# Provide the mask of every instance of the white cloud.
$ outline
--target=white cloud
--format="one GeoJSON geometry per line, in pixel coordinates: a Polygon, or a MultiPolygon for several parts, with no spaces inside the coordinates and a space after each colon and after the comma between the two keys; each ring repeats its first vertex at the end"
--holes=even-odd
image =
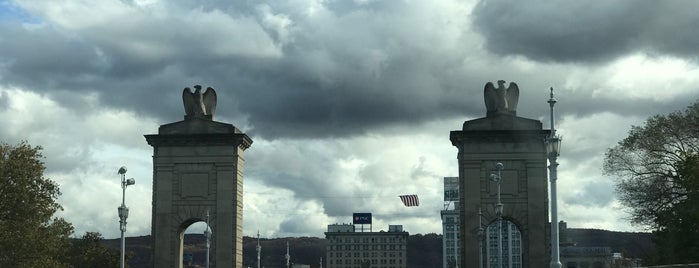
{"type": "Polygon", "coordinates": [[[626,136],[632,125],[638,125],[644,121],[646,117],[636,116],[628,116],[616,114],[608,112],[603,112],[584,116],[569,115],[571,116],[564,116],[557,121],[557,133],[563,136],[563,154],[578,156],[593,157],[600,158],[604,156],[604,152],[626,136]]]}
{"type": "MultiPolygon", "coordinates": [[[[386,229],[388,224],[401,224],[415,232],[441,232],[438,211],[442,206],[442,177],[456,175],[456,150],[448,140],[448,131],[434,136],[435,126],[445,127],[452,122],[456,128],[460,128],[460,120],[448,120],[426,126],[427,133],[423,131],[412,133],[398,132],[394,129],[387,129],[385,134],[370,135],[346,139],[316,140],[281,140],[269,141],[257,139],[246,156],[246,186],[245,215],[246,226],[259,226],[261,233],[273,236],[283,236],[291,234],[298,226],[293,223],[300,218],[308,218],[308,226],[302,228],[315,235],[322,234],[328,224],[350,222],[353,212],[372,212],[375,219],[375,226],[386,229]],[[419,194],[421,207],[405,208],[397,197],[402,194],[419,194]]],[[[246,234],[256,231],[246,229],[246,234]]]]}
{"type": "Polygon", "coordinates": [[[79,235],[85,231],[98,231],[111,238],[118,233],[118,225],[112,226],[121,197],[119,178],[116,173],[119,166],[133,164],[128,175],[137,177],[138,184],[129,188],[129,200],[140,205],[132,206],[130,229],[144,234],[150,227],[150,173],[151,165],[148,147],[140,133],[144,129],[157,129],[156,125],[146,117],[141,117],[132,112],[118,111],[101,108],[92,96],[86,96],[78,101],[93,108],[83,110],[95,110],[94,114],[82,114],[70,108],[62,106],[49,98],[30,91],[17,88],[0,89],[1,96],[8,98],[8,106],[0,110],[0,119],[4,126],[0,131],[3,141],[12,144],[25,140],[33,146],[42,146],[47,168],[45,176],[59,183],[62,194],[58,202],[64,206],[64,211],[59,214],[74,224],[79,235]]]}
{"type": "Polygon", "coordinates": [[[608,98],[626,101],[641,100],[649,100],[657,102],[671,101],[678,95],[692,93],[697,93],[696,85],[699,84],[699,66],[694,62],[672,56],[654,56],[643,54],[633,54],[619,59],[605,66],[595,66],[583,67],[573,72],[567,79],[566,88],[590,90],[592,97],[602,99],[608,98]]]}
{"type": "Polygon", "coordinates": [[[564,116],[558,123],[559,134],[563,136],[562,152],[559,161],[557,185],[558,189],[559,219],[567,221],[570,227],[607,229],[619,231],[633,231],[640,227],[628,224],[626,217],[628,216],[620,207],[614,193],[614,180],[601,174],[605,151],[624,138],[632,125],[637,125],[646,119],[638,116],[624,116],[607,112],[603,112],[582,117],[574,116],[564,116]]]}

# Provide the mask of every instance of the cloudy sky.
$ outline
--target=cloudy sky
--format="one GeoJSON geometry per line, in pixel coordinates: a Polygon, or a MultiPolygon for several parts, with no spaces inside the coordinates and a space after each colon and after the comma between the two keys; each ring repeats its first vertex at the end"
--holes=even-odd
{"type": "MultiPolygon", "coordinates": [[[[548,1],[462,0],[407,1],[339,0],[243,1],[77,0],[0,0],[0,141],[14,145],[22,140],[44,147],[46,176],[58,182],[63,193],[59,200],[65,210],[60,214],[75,225],[77,234],[96,230],[111,238],[119,236],[117,208],[122,200],[117,169],[124,164],[137,183],[127,189],[127,204],[131,209],[127,235],[150,234],[152,149],[142,135],[157,133],[158,125],[183,120],[181,89],[199,84],[216,88],[219,98],[216,120],[235,124],[255,141],[245,154],[244,233],[252,236],[259,230],[262,237],[323,236],[327,224],[350,222],[352,212],[373,212],[375,229],[387,229],[387,224],[402,224],[409,233],[441,233],[442,177],[458,175],[455,149],[449,141],[449,131],[460,129],[463,121],[486,116],[482,95],[484,83],[501,79],[518,83],[521,93],[518,116],[541,120],[548,127],[548,88],[556,91],[559,133],[565,137],[559,172],[560,219],[567,221],[569,226],[627,231],[642,230],[630,224],[614,196],[614,181],[600,173],[605,150],[624,137],[631,126],[641,124],[648,116],[682,109],[699,98],[699,37],[697,33],[699,1],[548,1]],[[421,207],[403,208],[397,195],[418,193],[421,207]]],[[[187,231],[200,233],[204,228],[196,224],[187,231]]]]}

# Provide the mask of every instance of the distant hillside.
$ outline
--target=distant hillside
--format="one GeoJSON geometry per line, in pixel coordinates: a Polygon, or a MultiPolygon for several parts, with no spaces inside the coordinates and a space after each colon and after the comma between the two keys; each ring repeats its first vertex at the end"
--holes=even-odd
{"type": "Polygon", "coordinates": [[[613,252],[624,252],[628,257],[639,258],[644,258],[651,252],[654,247],[651,237],[651,233],[633,232],[619,232],[595,229],[587,229],[569,228],[567,231],[568,239],[580,246],[606,246],[611,247],[613,252]]]}
{"type": "MultiPolygon", "coordinates": [[[[290,238],[260,239],[260,245],[262,246],[261,265],[266,268],[282,268],[285,262],[286,242],[289,241],[291,259],[292,263],[307,264],[317,264],[322,256],[325,263],[327,241],[323,238],[309,237],[288,237],[290,238]]],[[[650,233],[641,233],[619,232],[591,229],[584,229],[568,228],[567,233],[568,240],[575,241],[578,246],[610,246],[613,252],[625,252],[628,256],[636,258],[643,258],[653,247],[650,233]]],[[[442,267],[442,235],[436,234],[416,234],[409,236],[407,258],[408,268],[437,268],[442,267]]],[[[150,268],[151,252],[151,236],[127,237],[127,251],[132,253],[130,261],[131,268],[150,268]]],[[[200,234],[186,234],[185,239],[185,246],[184,251],[193,255],[194,264],[203,267],[206,252],[204,236],[200,234]]],[[[243,237],[243,267],[256,267],[257,257],[256,250],[257,240],[252,237],[243,237]]],[[[120,239],[105,239],[105,245],[115,249],[120,249],[120,239]]]]}
{"type": "MultiPolygon", "coordinates": [[[[151,244],[152,246],[151,236],[140,236],[136,237],[126,237],[126,249],[128,262],[131,268],[151,268],[150,262],[152,251],[151,244]]],[[[120,239],[118,238],[116,239],[105,239],[104,242],[105,246],[118,250],[120,249],[120,239]]]]}

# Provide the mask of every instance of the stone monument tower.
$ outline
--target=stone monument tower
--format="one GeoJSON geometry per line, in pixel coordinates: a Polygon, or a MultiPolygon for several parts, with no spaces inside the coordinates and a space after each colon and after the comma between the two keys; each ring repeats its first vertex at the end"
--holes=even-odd
{"type": "Polygon", "coordinates": [[[547,239],[548,203],[545,138],[549,136],[549,130],[544,130],[540,121],[515,116],[520,89],[512,82],[508,88],[504,87],[504,81],[498,81],[499,87],[495,88],[491,82],[487,83],[484,90],[486,109],[486,117],[464,122],[462,130],[451,131],[450,138],[453,145],[458,148],[459,186],[462,192],[459,196],[461,225],[460,232],[461,244],[461,267],[473,268],[482,267],[518,267],[533,268],[548,267],[547,239]],[[496,205],[501,197],[500,214],[496,205]],[[479,267],[479,260],[484,265],[479,267]],[[499,261],[505,264],[500,266],[499,261]]]}
{"type": "Polygon", "coordinates": [[[147,143],[154,147],[153,162],[152,234],[154,241],[153,267],[158,268],[182,267],[182,259],[184,231],[193,223],[207,220],[212,231],[211,262],[217,267],[242,267],[242,259],[243,167],[244,163],[243,152],[251,145],[252,139],[231,124],[213,121],[216,105],[216,93],[211,87],[201,94],[201,86],[195,86],[196,91],[192,93],[189,88],[185,88],[183,95],[185,110],[184,120],[159,126],[158,134],[145,136],[147,143]]]}

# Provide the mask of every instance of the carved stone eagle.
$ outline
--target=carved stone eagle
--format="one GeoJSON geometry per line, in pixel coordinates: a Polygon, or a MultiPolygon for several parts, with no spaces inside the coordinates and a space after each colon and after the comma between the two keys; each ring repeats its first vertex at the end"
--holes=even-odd
{"type": "Polygon", "coordinates": [[[498,88],[495,88],[492,82],[488,82],[485,86],[484,91],[484,98],[488,117],[496,114],[507,114],[516,115],[516,111],[519,97],[519,90],[517,84],[513,82],[511,82],[508,88],[504,88],[505,80],[498,80],[498,88]]]}
{"type": "Polygon", "coordinates": [[[184,88],[182,95],[185,112],[187,117],[200,117],[205,118],[212,119],[215,112],[217,100],[216,91],[209,86],[203,94],[201,91],[202,86],[198,85],[194,85],[195,90],[193,93],[189,87],[184,88]]]}

